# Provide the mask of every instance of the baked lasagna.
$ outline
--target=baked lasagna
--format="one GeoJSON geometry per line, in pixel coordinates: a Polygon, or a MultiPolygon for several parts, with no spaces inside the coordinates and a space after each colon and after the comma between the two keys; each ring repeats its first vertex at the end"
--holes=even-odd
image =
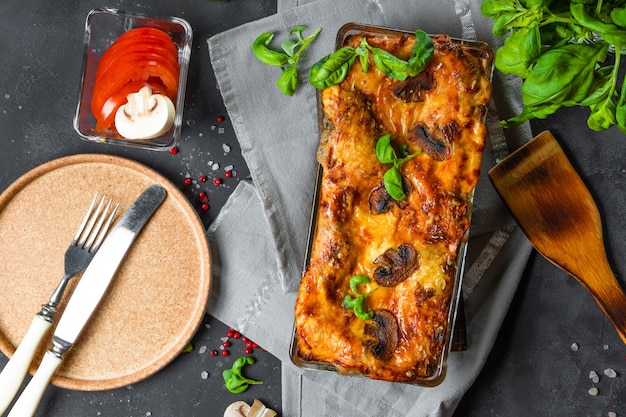
{"type": "MultiPolygon", "coordinates": [[[[367,376],[376,379],[416,383],[440,379],[453,322],[460,252],[470,225],[471,197],[479,176],[482,156],[487,134],[484,119],[491,93],[491,51],[486,46],[454,40],[444,35],[433,35],[433,56],[423,72],[402,81],[387,76],[376,67],[370,54],[366,72],[357,58],[342,83],[323,89],[320,93],[322,116],[319,151],[320,179],[309,252],[295,307],[295,328],[292,357],[296,363],[367,376]],[[399,158],[412,155],[400,164],[381,163],[375,148],[383,136],[399,158]],[[400,175],[404,199],[394,199],[385,184],[384,175],[395,166],[400,175]]],[[[364,36],[370,46],[385,50],[404,60],[408,60],[416,40],[412,34],[394,32],[387,34],[365,32],[345,36],[343,44],[358,48],[364,36]]]]}

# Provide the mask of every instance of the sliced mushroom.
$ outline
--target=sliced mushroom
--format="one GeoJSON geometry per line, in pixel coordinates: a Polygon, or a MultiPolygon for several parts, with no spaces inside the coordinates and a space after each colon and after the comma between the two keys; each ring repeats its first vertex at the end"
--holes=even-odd
{"type": "Polygon", "coordinates": [[[278,414],[274,410],[267,408],[262,402],[255,398],[252,407],[243,401],[237,401],[229,405],[229,406],[224,413],[224,417],[274,417],[278,414]]]}
{"type": "Polygon", "coordinates": [[[387,310],[375,310],[375,314],[372,321],[367,323],[364,330],[366,335],[370,336],[374,340],[368,340],[366,344],[372,355],[378,359],[385,361],[390,359],[398,345],[398,324],[393,314],[387,310]]]}
{"type": "MultiPolygon", "coordinates": [[[[368,198],[370,213],[375,214],[381,214],[387,212],[395,205],[401,208],[404,208],[409,204],[405,201],[398,201],[391,197],[385,188],[383,182],[371,190],[368,198]]],[[[410,188],[407,181],[403,180],[403,188],[406,194],[408,193],[410,188]]]]}
{"type": "Polygon", "coordinates": [[[441,161],[446,159],[449,153],[448,146],[444,137],[436,137],[430,130],[428,126],[421,122],[416,125],[418,126],[408,131],[408,139],[414,142],[421,147],[423,151],[432,157],[433,159],[441,161]]]}
{"type": "Polygon", "coordinates": [[[419,266],[419,256],[416,250],[409,244],[403,242],[397,249],[391,248],[388,249],[374,260],[374,264],[381,265],[375,269],[373,276],[376,282],[380,285],[386,287],[392,287],[406,280],[410,274],[416,270],[419,266]]]}
{"type": "Polygon", "coordinates": [[[404,81],[399,82],[394,85],[393,94],[397,97],[406,102],[420,102],[424,101],[426,92],[432,89],[435,83],[432,73],[426,71],[422,71],[418,75],[408,78],[404,81]]]}

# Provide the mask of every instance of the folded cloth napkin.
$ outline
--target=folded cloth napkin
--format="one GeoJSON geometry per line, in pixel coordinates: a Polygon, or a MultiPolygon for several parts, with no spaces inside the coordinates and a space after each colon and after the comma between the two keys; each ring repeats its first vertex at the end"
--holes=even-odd
{"type": "Polygon", "coordinates": [[[482,176],[477,187],[467,269],[463,288],[469,347],[467,351],[451,353],[448,363],[448,376],[441,385],[431,388],[342,376],[328,372],[305,370],[295,367],[288,357],[293,328],[293,308],[303,263],[313,193],[318,142],[315,92],[302,77],[301,85],[293,97],[284,96],[275,85],[281,70],[258,63],[249,46],[260,33],[270,31],[276,33],[276,42],[287,38],[289,29],[296,25],[307,25],[306,35],[321,26],[322,31],[299,63],[304,69],[333,50],[336,32],[344,24],[350,22],[373,24],[409,30],[421,29],[431,33],[446,33],[456,37],[477,38],[497,46],[490,32],[491,23],[480,15],[480,0],[457,0],[443,3],[426,0],[317,0],[313,1],[279,0],[279,13],[211,37],[207,42],[219,87],[253,181],[240,183],[208,231],[215,260],[213,287],[207,311],[216,318],[240,330],[282,361],[283,415],[288,417],[331,416],[447,416],[452,414],[460,399],[478,375],[488,355],[517,286],[532,247],[516,227],[486,177],[487,170],[511,148],[517,147],[531,136],[528,125],[505,133],[497,126],[496,104],[503,118],[519,111],[519,94],[507,94],[520,91],[514,80],[498,76],[494,78],[494,98],[488,121],[492,145],[485,153],[482,176]]]}

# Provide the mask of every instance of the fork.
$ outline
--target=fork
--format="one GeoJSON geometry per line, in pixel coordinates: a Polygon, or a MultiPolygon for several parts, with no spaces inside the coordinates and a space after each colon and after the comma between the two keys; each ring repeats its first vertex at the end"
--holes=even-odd
{"type": "Polygon", "coordinates": [[[52,294],[47,304],[43,305],[40,312],[36,314],[24,338],[9,361],[0,374],[0,416],[7,409],[22,383],[39,344],[53,323],[53,319],[57,312],[57,307],[61,300],[71,278],[84,271],[99,248],[110,226],[118,208],[119,204],[111,209],[112,202],[110,198],[105,207],[105,197],[103,196],[98,204],[98,193],[96,193],[86,214],[73,240],[65,253],[64,266],[64,275],[52,294]]]}

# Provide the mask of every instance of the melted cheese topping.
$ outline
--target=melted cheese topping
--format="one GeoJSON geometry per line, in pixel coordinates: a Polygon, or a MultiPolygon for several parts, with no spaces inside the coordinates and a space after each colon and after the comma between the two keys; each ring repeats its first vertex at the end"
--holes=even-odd
{"type": "MultiPolygon", "coordinates": [[[[297,356],[302,360],[329,364],[340,370],[391,381],[412,381],[433,376],[438,372],[443,356],[459,248],[469,227],[469,198],[477,182],[486,135],[484,117],[491,92],[490,75],[490,56],[440,35],[434,37],[435,55],[423,73],[404,82],[389,78],[376,68],[371,58],[369,71],[364,74],[357,60],[342,84],[325,89],[321,94],[325,122],[318,158],[323,170],[315,233],[308,267],[302,280],[295,308],[297,356]],[[422,154],[401,165],[401,172],[408,192],[406,201],[382,213],[372,213],[369,201],[372,190],[381,184],[384,172],[390,167],[380,163],[375,156],[376,140],[385,133],[393,134],[394,149],[404,143],[410,153],[423,150],[422,154]],[[372,283],[359,285],[359,293],[369,293],[365,299],[365,311],[390,311],[397,322],[398,341],[390,358],[382,358],[372,353],[372,335],[365,330],[373,321],[357,319],[353,311],[342,307],[342,301],[346,295],[354,296],[349,287],[350,278],[355,275],[369,276],[372,283]],[[403,281],[391,287],[380,286],[372,278],[378,265],[374,261],[386,251],[406,243],[410,244],[419,255],[419,266],[403,281]]],[[[369,44],[389,51],[400,58],[408,59],[414,42],[411,36],[385,37],[370,36],[369,44]]],[[[359,45],[361,37],[356,35],[345,40],[352,47],[359,45]]]]}

